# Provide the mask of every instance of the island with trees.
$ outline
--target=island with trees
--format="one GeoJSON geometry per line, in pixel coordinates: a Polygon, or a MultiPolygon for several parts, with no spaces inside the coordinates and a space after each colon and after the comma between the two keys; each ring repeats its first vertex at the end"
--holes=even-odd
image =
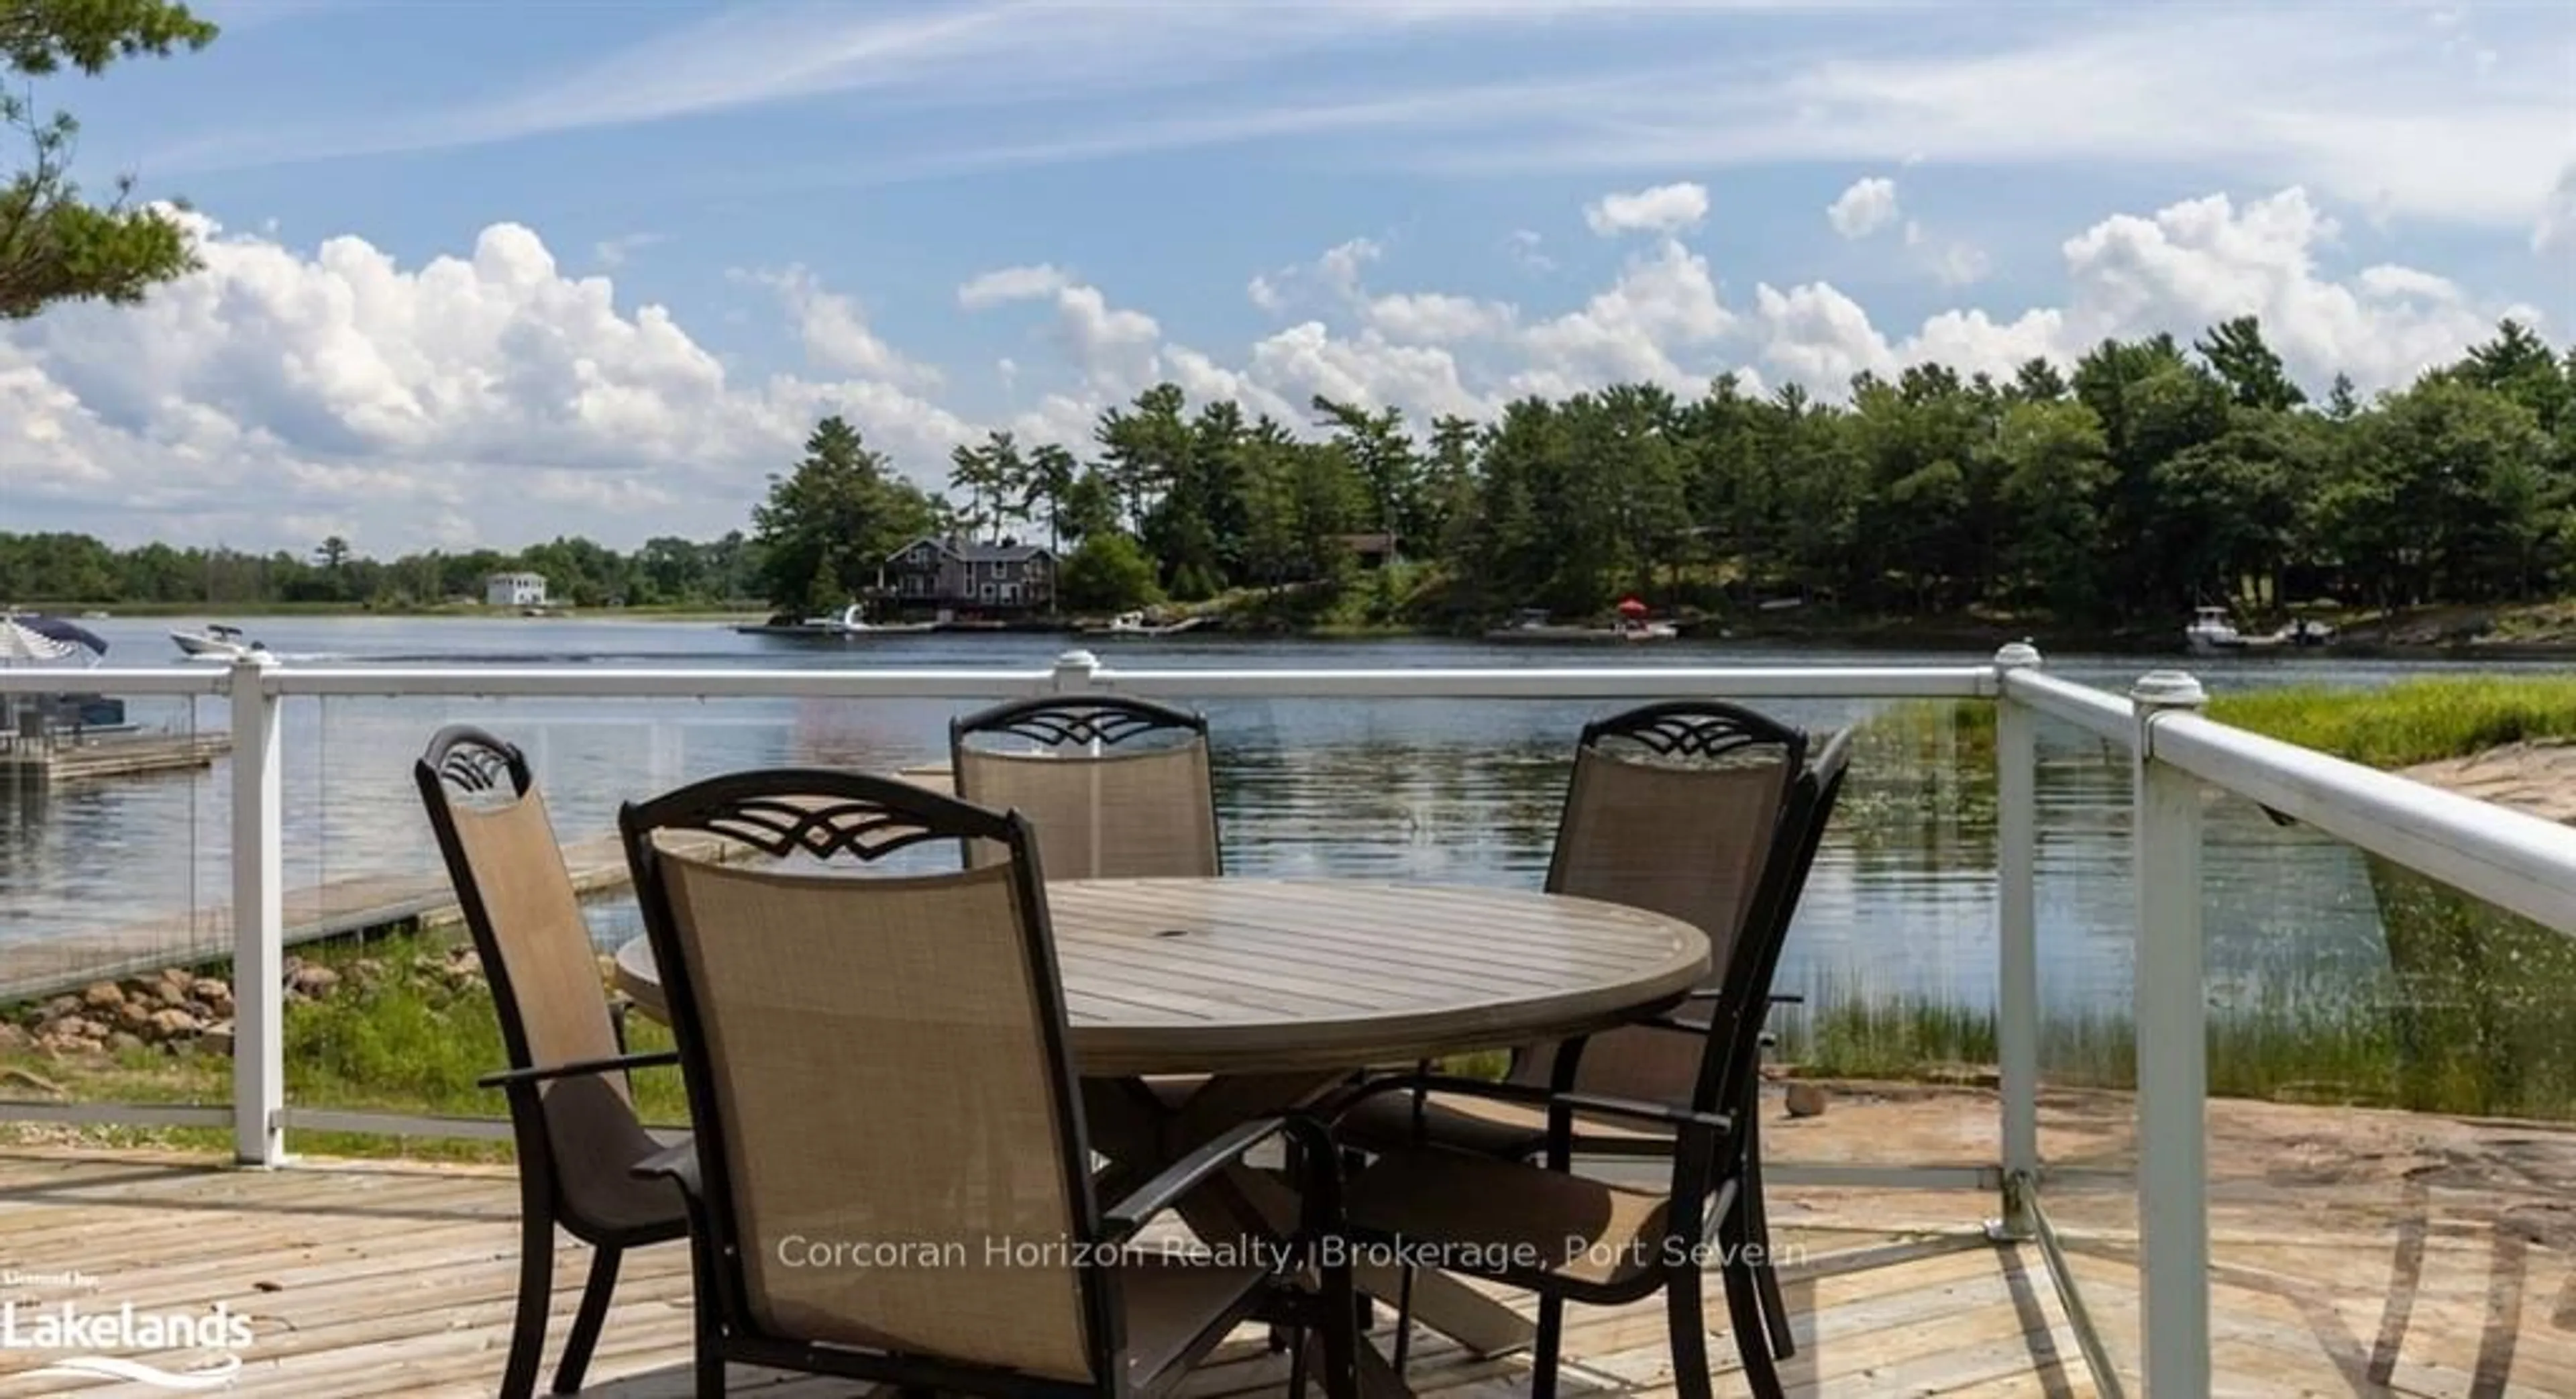
{"type": "Polygon", "coordinates": [[[2512,320],[2461,359],[2366,400],[2343,378],[2312,402],[2248,316],[2218,325],[2188,345],[2166,336],[2103,343],[2069,367],[2034,359],[2006,381],[1921,363],[1890,379],[1861,374],[1838,403],[1790,386],[1759,395],[1724,375],[1693,399],[1645,383],[1509,403],[1491,422],[1444,415],[1416,428],[1401,411],[1315,398],[1310,421],[1288,423],[1161,384],[1099,414],[1089,444],[1027,443],[1002,430],[954,450],[941,489],[926,487],[839,417],[825,418],[740,529],[708,541],[657,537],[628,552],[573,536],[515,551],[422,552],[379,561],[334,538],[305,554],[251,555],[190,543],[117,550],[85,536],[0,534],[0,598],[103,606],[432,608],[477,595],[483,575],[508,568],[543,572],[569,605],[815,612],[878,594],[888,555],[920,537],[1041,541],[1061,559],[1056,610],[1097,615],[1170,602],[1252,628],[1470,630],[1519,607],[1587,616],[1630,594],[1673,616],[1772,629],[2047,627],[2061,635],[2166,637],[2195,604],[2419,615],[2427,608],[2532,609],[2576,590],[2576,360],[2512,320]]]}

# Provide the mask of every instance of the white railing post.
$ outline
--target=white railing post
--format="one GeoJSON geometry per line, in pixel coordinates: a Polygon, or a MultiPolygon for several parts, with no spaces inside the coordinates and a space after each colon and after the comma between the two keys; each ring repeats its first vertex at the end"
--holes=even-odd
{"type": "Polygon", "coordinates": [[[267,684],[273,658],[256,653],[234,661],[229,672],[231,755],[231,865],[235,1010],[233,1081],[235,1159],[242,1165],[273,1167],[283,1163],[283,1047],[282,700],[267,684]]]}
{"type": "MultiPolygon", "coordinates": [[[[2037,1190],[2040,1167],[2037,1111],[2040,1025],[2035,886],[2037,828],[2036,715],[1999,687],[1996,711],[1998,936],[1999,958],[1997,1035],[2003,1180],[2001,1216],[1989,1230],[1998,1239],[2027,1239],[2035,1232],[2030,1196],[2037,1190]]],[[[2025,641],[2001,647],[1994,659],[2000,675],[2041,665],[2040,653],[2025,641]]]]}
{"type": "Polygon", "coordinates": [[[2144,1391],[2156,1399],[2202,1399],[2210,1393],[2209,1248],[2206,1190],[2206,1007],[2201,912],[2201,791],[2197,779],[2156,759],[2153,743],[2158,715],[2201,708],[2206,698],[2197,680],[2182,672],[2157,671],[2140,678],[2131,695],[2138,723],[2134,768],[2134,824],[2137,931],[2135,982],[2139,1251],[2141,1275],[2144,1391]]]}
{"type": "Polygon", "coordinates": [[[1071,649],[1060,653],[1056,659],[1049,683],[1050,690],[1057,693],[1080,693],[1096,688],[1097,678],[1102,668],[1096,655],[1088,649],[1071,649]]]}

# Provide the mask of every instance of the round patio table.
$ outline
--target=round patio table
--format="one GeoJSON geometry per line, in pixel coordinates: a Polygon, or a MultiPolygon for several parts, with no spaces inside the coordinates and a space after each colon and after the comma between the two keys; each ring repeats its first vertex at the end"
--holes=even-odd
{"type": "MultiPolygon", "coordinates": [[[[1531,1043],[1605,1028],[1688,991],[1709,971],[1709,945],[1699,929],[1678,920],[1630,907],[1534,891],[1369,881],[1220,879],[1052,880],[1046,887],[1077,1068],[1088,1077],[1112,1077],[1346,1070],[1531,1043]]],[[[637,937],[616,952],[616,984],[648,1014],[661,1015],[661,988],[648,941],[637,937]]]]}
{"type": "MultiPolygon", "coordinates": [[[[1302,1106],[1346,1082],[1352,1070],[1555,1040],[1605,1029],[1677,1000],[1704,979],[1711,961],[1707,938],[1691,924],[1631,907],[1534,891],[1348,880],[1179,879],[1049,881],[1045,890],[1066,1000],[1072,1057],[1084,1080],[1085,1117],[1093,1147],[1139,1180],[1242,1121],[1302,1106]]],[[[1181,1203],[1181,1212],[1202,1239],[1288,1229],[1296,1218],[1294,1195],[1263,1173],[1236,1166],[1181,1203]]],[[[1511,1310],[1437,1272],[1410,1282],[1416,1320],[1487,1356],[1527,1344],[1532,1328],[1511,1310]]],[[[615,981],[643,1012],[662,1018],[661,986],[648,940],[637,937],[617,950],[615,981]]],[[[1363,1288],[1391,1299],[1409,1284],[1389,1268],[1362,1267],[1363,1288]]]]}

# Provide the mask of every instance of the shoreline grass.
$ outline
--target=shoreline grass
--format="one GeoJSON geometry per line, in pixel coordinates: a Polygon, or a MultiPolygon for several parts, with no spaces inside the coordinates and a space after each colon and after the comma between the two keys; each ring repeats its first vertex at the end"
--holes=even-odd
{"type": "Polygon", "coordinates": [[[2364,690],[2302,686],[2214,696],[2206,712],[2216,720],[2384,770],[2456,758],[2519,742],[2576,737],[2576,677],[2532,676],[2435,676],[2364,690]]]}

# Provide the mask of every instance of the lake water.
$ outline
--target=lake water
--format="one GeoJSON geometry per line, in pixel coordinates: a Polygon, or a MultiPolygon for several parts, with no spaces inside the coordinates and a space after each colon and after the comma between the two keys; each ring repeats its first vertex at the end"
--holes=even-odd
{"type": "MultiPolygon", "coordinates": [[[[1228,870],[1248,874],[1333,874],[1536,885],[1544,869],[1573,733],[1608,702],[1222,701],[1204,703],[1215,736],[1228,870]]],[[[520,742],[536,760],[564,839],[608,834],[617,802],[725,769],[796,761],[884,770],[943,757],[948,702],[299,700],[287,712],[288,885],[437,867],[408,766],[438,724],[471,719],[520,742]]],[[[1990,1006],[1995,982],[1991,776],[1930,740],[1870,749],[1810,882],[1782,978],[1784,991],[1990,1006]]],[[[43,956],[47,939],[225,901],[227,769],[0,793],[0,963],[43,956]]],[[[274,617],[250,628],[288,663],[455,665],[1036,667],[1071,638],[937,634],[836,645],[742,636],[714,623],[274,617]]],[[[2347,848],[2229,801],[2212,807],[2206,861],[2213,997],[2327,996],[2382,975],[2387,957],[2360,859],[2347,848]]],[[[2131,990],[2126,762],[2072,729],[2044,728],[2039,889],[2044,999],[2052,1014],[2125,1010],[2131,990]]],[[[1684,642],[1642,649],[1506,647],[1447,641],[1309,642],[1183,637],[1100,644],[1106,662],[1162,668],[1929,664],[1981,663],[1986,656],[1684,642]]],[[[2453,666],[2297,655],[2190,661],[2212,691],[2295,682],[2366,685],[2453,666]]],[[[163,621],[98,621],[118,665],[176,663],[163,621]]],[[[2052,673],[2116,688],[2175,657],[2050,656],[2052,673]]],[[[130,716],[149,725],[221,729],[222,703],[133,700],[130,716]]],[[[1868,717],[1872,702],[1823,699],[1762,706],[1796,723],[1834,726],[1868,717]]],[[[632,908],[607,900],[594,913],[603,942],[632,933],[632,908]]]]}

